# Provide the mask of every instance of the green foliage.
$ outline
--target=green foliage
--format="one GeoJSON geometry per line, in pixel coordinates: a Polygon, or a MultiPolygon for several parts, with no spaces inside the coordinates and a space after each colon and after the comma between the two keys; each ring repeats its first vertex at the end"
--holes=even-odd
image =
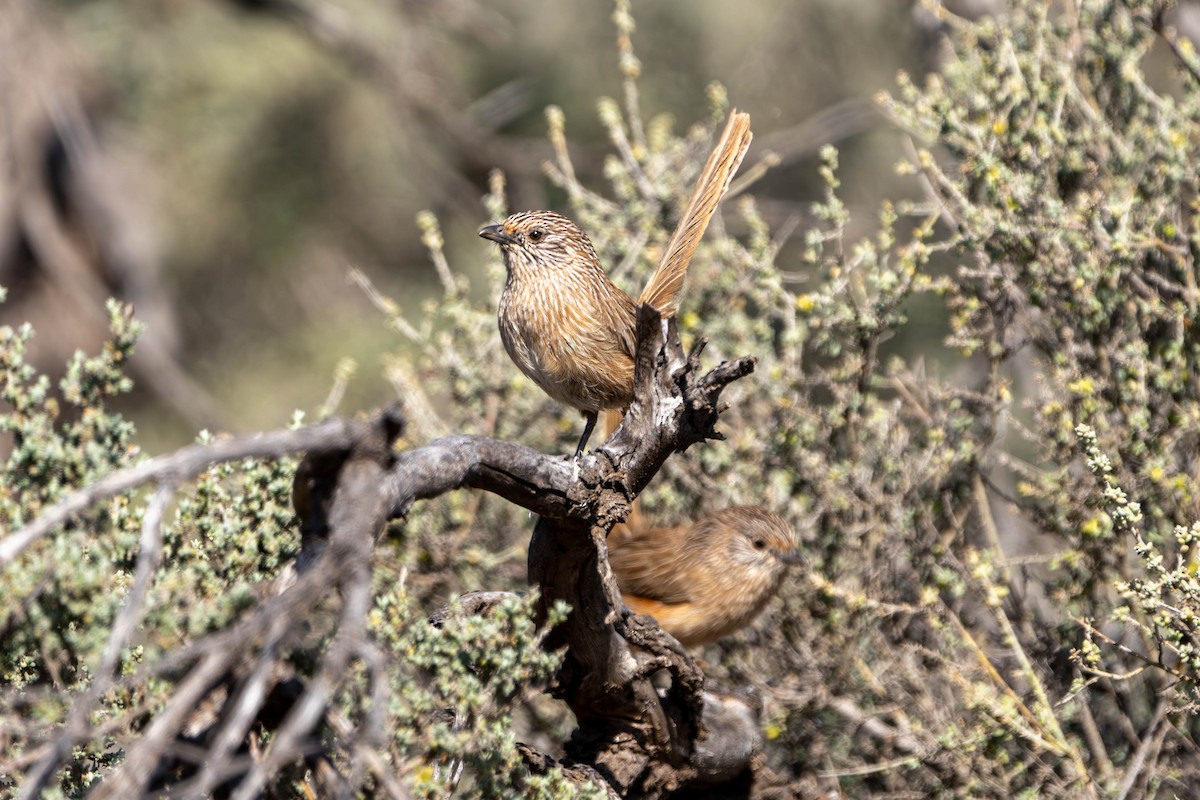
{"type": "MultiPolygon", "coordinates": [[[[427,624],[430,597],[413,598],[386,559],[375,571],[379,591],[369,627],[381,651],[386,694],[378,699],[364,671],[350,678],[340,697],[341,714],[383,715],[392,736],[385,750],[418,797],[442,797],[461,781],[460,796],[477,798],[605,796],[598,789],[567,783],[557,770],[531,777],[521,763],[512,724],[512,702],[553,674],[560,658],[541,649],[542,634],[531,623],[534,595],[506,600],[488,617],[453,617],[440,629],[427,624]]],[[[173,679],[146,670],[164,656],[228,626],[267,597],[276,578],[297,553],[298,537],[290,499],[294,460],[217,463],[179,498],[172,520],[163,528],[164,554],[135,643],[122,652],[118,685],[107,693],[90,721],[99,727],[93,739],[76,748],[70,765],[59,774],[54,796],[80,797],[122,759],[122,743],[136,739],[150,719],[146,713],[167,700],[175,686],[173,679]]],[[[144,508],[139,495],[116,497],[34,545],[3,573],[0,637],[0,765],[16,762],[54,734],[90,684],[115,617],[132,584],[144,508]]],[[[32,330],[0,328],[0,354],[5,370],[3,429],[11,435],[12,451],[0,484],[3,530],[13,531],[63,495],[114,470],[139,463],[133,427],[107,405],[113,396],[131,386],[122,371],[140,329],[125,307],[109,307],[113,338],[98,357],[73,357],[58,394],[22,358],[32,330]]],[[[333,632],[329,614],[311,619],[311,636],[288,647],[285,660],[303,676],[333,632]]],[[[277,781],[278,792],[301,791],[286,774],[277,781]]],[[[0,789],[11,789],[15,772],[0,768],[0,789]]],[[[351,758],[331,736],[331,749],[342,758],[351,758]]],[[[558,608],[548,622],[560,621],[566,610],[558,608]]]]}
{"type": "MultiPolygon", "coordinates": [[[[1095,431],[1087,424],[1079,424],[1077,432],[1090,470],[1102,488],[1102,507],[1116,534],[1135,542],[1134,551],[1141,564],[1136,576],[1116,583],[1117,592],[1128,602],[1113,609],[1112,618],[1130,625],[1147,641],[1157,644],[1157,654],[1129,653],[1149,668],[1156,668],[1175,678],[1189,713],[1200,712],[1200,586],[1191,552],[1200,539],[1200,521],[1174,527],[1174,552],[1165,555],[1162,547],[1145,539],[1139,527],[1144,520],[1140,502],[1132,501],[1115,480],[1113,463],[1100,449],[1095,431]]],[[[1095,676],[1107,675],[1102,648],[1096,644],[1096,638],[1108,645],[1121,646],[1090,624],[1085,622],[1086,639],[1075,656],[1095,676]]]]}
{"type": "MultiPolygon", "coordinates": [[[[50,390],[50,380],[25,363],[24,354],[33,332],[28,326],[0,328],[0,359],[4,372],[3,400],[7,410],[0,414],[0,431],[8,435],[11,446],[0,496],[0,527],[8,532],[35,518],[40,511],[71,490],[136,459],[138,451],[132,443],[133,426],[108,410],[107,401],[131,387],[121,368],[131,354],[141,327],[131,319],[132,310],[110,301],[108,312],[114,336],[101,355],[91,358],[77,352],[68,365],[57,395],[50,390]]],[[[18,686],[49,681],[72,687],[86,681],[86,658],[103,641],[104,629],[111,621],[119,598],[107,589],[113,574],[129,570],[133,560],[141,511],[120,501],[93,510],[88,517],[74,521],[55,539],[5,577],[4,612],[8,634],[0,638],[0,673],[18,686]]]]}
{"type": "MultiPolygon", "coordinates": [[[[422,751],[421,766],[413,773],[413,790],[418,797],[437,798],[454,793],[462,775],[468,776],[458,796],[467,798],[607,796],[595,786],[574,787],[555,772],[539,777],[529,776],[523,768],[512,723],[512,705],[529,686],[548,682],[559,664],[560,656],[541,650],[542,635],[530,623],[537,594],[506,597],[485,616],[461,614],[457,600],[451,604],[448,618],[441,627],[431,627],[413,606],[402,586],[379,592],[371,618],[372,626],[387,651],[403,655],[403,668],[389,675],[391,688],[387,727],[399,752],[422,751]]],[[[550,626],[565,619],[566,608],[557,606],[547,621],[550,626]]]]}
{"type": "MultiPolygon", "coordinates": [[[[15,691],[0,695],[0,717],[26,719],[34,730],[43,729],[65,717],[66,697],[40,693],[49,685],[68,693],[82,691],[91,682],[90,664],[98,659],[134,562],[141,509],[123,497],[71,522],[64,530],[4,574],[0,598],[0,679],[15,691]]],[[[132,442],[134,427],[107,407],[108,401],[132,387],[122,368],[132,353],[141,326],[132,320],[132,309],[110,301],[108,311],[113,337],[100,355],[90,358],[78,351],[69,363],[56,395],[47,376],[38,374],[24,359],[32,328],[0,327],[0,362],[3,366],[3,399],[6,409],[0,415],[0,431],[8,435],[11,446],[0,487],[0,530],[11,531],[36,517],[39,512],[71,490],[135,460],[139,452],[132,442]]],[[[80,795],[97,774],[91,766],[112,763],[105,741],[80,750],[63,786],[70,796],[80,795]]],[[[23,750],[20,736],[0,738],[0,758],[9,758],[23,750]]]]}
{"type": "MultiPolygon", "coordinates": [[[[911,147],[900,171],[920,177],[924,200],[883,206],[879,233],[852,241],[843,205],[828,197],[817,206],[802,258],[822,276],[820,287],[797,297],[802,346],[772,377],[767,396],[789,384],[813,425],[765,427],[800,439],[785,480],[813,502],[826,563],[807,600],[786,602],[781,632],[764,641],[800,645],[798,659],[770,649],[727,662],[743,676],[797,672],[821,683],[788,705],[778,735],[791,738],[797,758],[904,759],[865,782],[874,788],[996,796],[1078,796],[1136,785],[1170,794],[1197,780],[1191,626],[1196,611],[1190,533],[1199,511],[1193,489],[1200,344],[1196,338],[1196,132],[1200,97],[1190,45],[1169,53],[1154,30],[1161,4],[1088,1],[1066,8],[1016,1],[1004,16],[969,22],[939,10],[948,38],[943,70],[919,83],[901,75],[897,96],[880,98],[893,118],[936,148],[911,147]],[[854,709],[915,735],[900,744],[878,740],[868,748],[815,728],[803,715],[828,707],[826,697],[852,700],[854,709]],[[882,343],[928,313],[946,313],[950,329],[943,349],[888,353],[882,343]],[[1081,464],[1076,425],[1091,425],[1087,458],[1096,465],[1099,449],[1115,455],[1099,492],[1081,464]],[[1152,767],[1135,759],[1122,728],[1167,741],[1152,767]],[[1181,80],[1152,80],[1149,61],[1176,57],[1181,80]],[[897,701],[906,711],[870,710],[897,701]]],[[[824,172],[832,193],[837,187],[828,155],[824,172]]],[[[759,397],[737,409],[754,414],[759,397]]]]}
{"type": "MultiPolygon", "coordinates": [[[[679,319],[685,340],[707,337],[709,359],[755,354],[757,374],[730,391],[734,403],[720,425],[728,440],[672,460],[643,496],[651,518],[664,524],[722,504],[760,501],[806,528],[816,569],[785,584],[781,609],[742,642],[724,642],[709,678],[757,685],[768,698],[767,738],[774,763],[804,775],[832,764],[844,791],[975,796],[1077,796],[1120,791],[1123,782],[1169,793],[1200,779],[1192,709],[1193,526],[1200,513],[1189,476],[1197,454],[1200,353],[1192,320],[1196,317],[1196,127],[1200,119],[1200,75],[1186,41],[1164,55],[1150,5],[1088,0],[1076,12],[1018,1],[1005,17],[972,23],[939,10],[948,41],[943,71],[918,83],[902,74],[897,95],[880,99],[892,118],[933,147],[911,143],[899,169],[925,197],[882,204],[870,226],[858,222],[840,195],[838,153],[827,147],[817,168],[825,187],[802,224],[775,231],[752,198],[735,198],[696,251],[679,319]],[[1134,537],[1109,485],[1097,488],[1082,466],[1075,427],[1093,425],[1099,446],[1115,455],[1114,476],[1141,508],[1146,538],[1134,537]],[[1184,58],[1182,82],[1149,79],[1146,59],[1184,58]],[[1131,751],[1129,729],[1160,743],[1152,766],[1131,751]],[[927,341],[930,320],[945,322],[941,345],[927,341]]],[[[566,118],[556,107],[546,114],[556,157],[549,170],[613,278],[636,296],[670,234],[712,129],[729,107],[722,88],[711,87],[708,121],[680,135],[668,116],[641,117],[632,70],[622,100],[601,100],[598,111],[615,151],[605,161],[606,191],[582,185],[568,154],[566,118]]],[[[421,376],[455,375],[452,404],[442,383],[410,380],[403,386],[448,430],[493,422],[496,434],[566,451],[578,428],[574,414],[554,407],[496,353],[492,304],[474,305],[456,281],[443,278],[446,293],[417,332],[421,376]]],[[[442,533],[454,530],[453,519],[484,520],[469,503],[426,520],[442,533]]],[[[514,541],[512,518],[487,516],[493,553],[514,541]]],[[[467,543],[442,537],[448,565],[480,564],[467,543]]],[[[502,180],[495,176],[489,206],[495,219],[505,212],[502,180]]],[[[446,274],[439,235],[425,241],[446,274]]]]}
{"type": "Polygon", "coordinates": [[[49,378],[38,374],[23,358],[34,332],[27,324],[15,330],[9,326],[0,327],[0,350],[3,360],[3,399],[9,410],[0,415],[0,431],[11,436],[14,443],[6,467],[21,478],[2,499],[0,521],[8,528],[22,524],[69,489],[89,481],[115,467],[128,463],[137,454],[131,443],[133,425],[105,412],[105,401],[129,390],[132,384],[121,370],[133,350],[141,326],[132,320],[132,309],[110,301],[107,309],[114,336],[101,355],[90,358],[78,351],[67,365],[67,372],[60,384],[61,399],[51,395],[49,378]]]}

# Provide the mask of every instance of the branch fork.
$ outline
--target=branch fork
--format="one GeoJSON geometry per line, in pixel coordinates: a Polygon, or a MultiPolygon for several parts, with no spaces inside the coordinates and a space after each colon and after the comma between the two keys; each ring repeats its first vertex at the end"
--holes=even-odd
{"type": "MultiPolygon", "coordinates": [[[[553,692],[567,701],[580,721],[562,767],[570,778],[603,778],[612,793],[656,798],[683,786],[715,783],[750,769],[758,728],[755,704],[713,694],[691,657],[652,621],[627,611],[607,560],[606,534],[671,455],[714,437],[723,388],[753,371],[754,358],[745,357],[700,374],[700,344],[685,358],[675,324],[646,304],[639,308],[634,400],[623,422],[606,443],[577,460],[546,455],[524,446],[480,436],[452,435],[401,453],[391,447],[406,424],[398,406],[383,410],[370,419],[331,420],[308,427],[196,445],[113,474],[64,498],[25,528],[0,537],[0,569],[29,546],[102,501],[146,484],[158,485],[157,504],[213,464],[250,457],[275,458],[306,452],[293,486],[293,503],[301,523],[301,553],[291,573],[277,581],[276,594],[224,631],[211,633],[117,684],[170,673],[178,679],[178,689],[137,740],[127,743],[125,761],[96,789],[97,798],[139,796],[173,779],[182,796],[200,796],[224,781],[236,799],[257,796],[277,769],[311,753],[312,732],[331,719],[328,705],[351,662],[371,652],[365,625],[371,601],[370,557],[387,520],[404,517],[414,502],[465,487],[490,491],[538,514],[529,552],[529,583],[539,587],[539,617],[560,599],[573,608],[567,620],[547,635],[546,647],[568,647],[553,692]],[[272,645],[306,629],[312,611],[333,593],[340,599],[336,633],[309,680],[298,693],[279,692],[287,676],[270,665],[278,658],[272,645]],[[268,715],[277,722],[271,747],[256,759],[245,759],[228,745],[268,715]],[[187,734],[197,707],[212,699],[220,706],[207,733],[187,734]],[[183,770],[168,779],[168,762],[183,770]]],[[[89,739],[91,727],[86,725],[61,730],[22,785],[22,796],[33,797],[49,782],[75,744],[89,739]]],[[[354,746],[376,773],[381,763],[368,735],[354,746]]],[[[531,771],[544,770],[553,760],[525,749],[531,771]]],[[[154,569],[154,546],[140,554],[139,573],[154,569]]],[[[131,604],[126,626],[138,623],[145,611],[131,604]]],[[[362,780],[359,769],[342,782],[362,780]]]]}

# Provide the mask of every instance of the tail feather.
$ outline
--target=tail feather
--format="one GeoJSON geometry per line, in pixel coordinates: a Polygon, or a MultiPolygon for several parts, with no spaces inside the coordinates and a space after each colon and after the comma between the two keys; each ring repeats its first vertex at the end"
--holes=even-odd
{"type": "Polygon", "coordinates": [[[724,195],[749,146],[752,136],[749,126],[749,115],[733,110],[720,140],[710,156],[694,188],[686,210],[675,230],[657,267],[639,298],[639,303],[649,303],[665,317],[673,316],[678,309],[677,297],[682,287],[689,263],[721,199],[724,195]]]}

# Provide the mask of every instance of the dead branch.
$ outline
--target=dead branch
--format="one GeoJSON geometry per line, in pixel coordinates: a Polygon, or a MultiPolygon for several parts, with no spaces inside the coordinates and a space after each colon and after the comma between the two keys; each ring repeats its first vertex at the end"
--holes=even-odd
{"type": "MultiPolygon", "coordinates": [[[[174,785],[173,794],[200,798],[223,786],[236,798],[256,797],[279,769],[322,750],[314,734],[331,723],[329,702],[355,659],[378,671],[378,656],[366,638],[366,617],[371,603],[370,560],[377,537],[388,520],[403,517],[415,502],[464,487],[490,491],[539,514],[529,552],[529,582],[539,588],[539,614],[544,618],[551,605],[564,600],[573,612],[547,639],[547,647],[568,649],[553,691],[570,705],[580,723],[568,746],[567,773],[581,780],[599,776],[620,796],[660,797],[686,786],[715,785],[747,773],[758,743],[758,703],[750,699],[705,691],[703,676],[686,652],[647,618],[628,614],[607,563],[606,533],[671,454],[720,435],[714,431],[723,387],[754,370],[752,357],[725,363],[702,375],[697,352],[685,358],[674,325],[646,306],[640,315],[635,398],[626,419],[606,444],[576,461],[481,436],[449,435],[418,449],[396,453],[391,446],[405,424],[398,408],[387,409],[369,420],[334,420],[307,428],[194,446],[111,475],[63,499],[30,525],[0,540],[0,565],[9,563],[30,545],[102,500],[149,483],[159,486],[146,521],[135,587],[118,619],[96,684],[26,775],[20,797],[34,797],[45,788],[75,746],[89,738],[88,712],[104,689],[155,675],[173,676],[177,688],[136,740],[126,743],[126,758],[94,792],[100,798],[139,796],[174,785]],[[249,457],[276,457],[306,450],[292,495],[302,531],[302,550],[293,579],[279,583],[278,593],[227,629],[200,638],[129,678],[114,681],[109,651],[118,652],[141,613],[144,583],[155,570],[161,551],[158,523],[163,505],[179,485],[217,462],[249,457]],[[329,600],[338,603],[333,637],[308,681],[299,686],[279,661],[279,652],[329,600]],[[252,759],[239,750],[253,724],[269,719],[273,736],[270,748],[252,759]],[[201,735],[183,735],[198,707],[207,702],[217,708],[201,735]]],[[[350,791],[385,762],[374,749],[383,737],[368,718],[365,732],[354,730],[352,752],[367,767],[337,778],[350,791]]],[[[552,762],[526,748],[529,767],[538,772],[552,762]]],[[[495,593],[483,593],[467,610],[487,612],[495,593]]],[[[347,739],[346,719],[332,727],[347,739]]]]}

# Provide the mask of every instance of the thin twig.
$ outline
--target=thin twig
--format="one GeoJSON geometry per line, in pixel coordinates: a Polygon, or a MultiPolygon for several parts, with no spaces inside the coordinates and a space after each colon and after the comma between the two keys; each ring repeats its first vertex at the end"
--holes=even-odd
{"type": "Polygon", "coordinates": [[[275,458],[304,451],[331,449],[351,441],[350,423],[339,418],[304,428],[274,431],[204,444],[191,445],[175,452],[146,461],[136,466],[120,470],[69,494],[23,528],[0,539],[0,567],[6,566],[31,544],[97,503],[150,482],[180,483],[198,475],[213,464],[248,458],[275,458]]]}
{"type": "Polygon", "coordinates": [[[275,660],[278,645],[290,627],[288,617],[281,616],[275,620],[268,640],[265,644],[252,671],[242,683],[236,695],[226,704],[227,714],[207,748],[201,772],[190,789],[180,795],[185,798],[202,798],[208,796],[220,781],[228,777],[221,768],[226,763],[236,747],[242,742],[253,723],[268,692],[268,687],[276,667],[275,660]]]}
{"type": "Polygon", "coordinates": [[[1168,697],[1165,693],[1159,699],[1153,719],[1143,735],[1141,744],[1137,749],[1127,767],[1116,800],[1125,800],[1133,789],[1141,772],[1145,766],[1151,751],[1157,751],[1161,744],[1166,732],[1170,730],[1170,726],[1164,723],[1170,704],[1168,697]]]}
{"type": "Polygon", "coordinates": [[[58,765],[73,749],[91,734],[90,716],[103,695],[110,687],[121,653],[141,618],[144,601],[158,567],[162,553],[161,523],[167,506],[174,494],[174,485],[164,484],[155,492],[144,514],[135,581],[113,625],[99,665],[86,693],[72,704],[70,717],[41,761],[34,766],[22,786],[21,797],[32,797],[48,784],[58,765]]]}

